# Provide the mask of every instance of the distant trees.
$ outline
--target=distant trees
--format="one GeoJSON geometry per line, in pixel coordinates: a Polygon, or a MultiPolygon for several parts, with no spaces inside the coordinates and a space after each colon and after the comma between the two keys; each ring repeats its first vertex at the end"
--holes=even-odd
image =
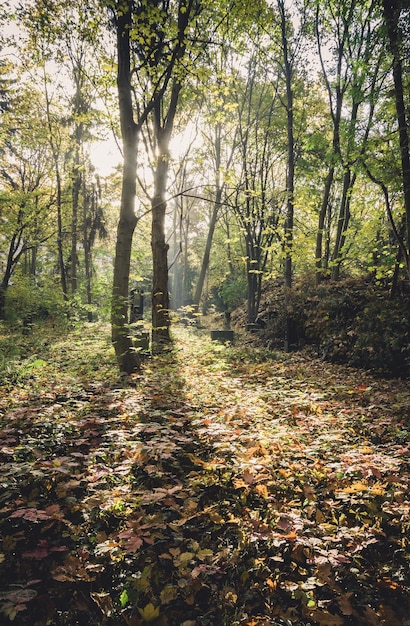
{"type": "MultiPolygon", "coordinates": [[[[9,191],[15,205],[18,200],[14,170],[17,157],[31,150],[42,151],[43,166],[46,157],[48,169],[38,181],[37,208],[40,204],[38,198],[47,198],[48,212],[39,215],[38,228],[47,234],[36,238],[36,245],[30,244],[28,252],[21,253],[22,240],[19,236],[13,265],[13,273],[24,274],[30,265],[32,285],[51,283],[59,275],[60,291],[54,289],[54,295],[65,300],[67,313],[78,305],[86,307],[88,319],[92,317],[92,287],[91,246],[95,244],[96,236],[104,235],[105,230],[100,187],[98,206],[93,191],[96,183],[88,155],[92,135],[91,128],[97,125],[95,111],[91,108],[96,99],[91,77],[95,77],[90,60],[91,15],[86,19],[80,8],[68,2],[44,4],[40,1],[31,3],[20,3],[14,15],[22,37],[15,36],[13,47],[14,65],[11,72],[20,96],[7,105],[9,110],[1,117],[4,134],[3,167],[4,191],[9,191]],[[81,268],[81,295],[75,295],[79,286],[79,268],[81,268]]],[[[34,168],[39,159],[32,155],[25,168],[34,168]]],[[[20,217],[20,227],[28,234],[27,222],[20,217]]],[[[16,239],[10,239],[11,250],[16,244],[16,239]]],[[[5,266],[10,267],[10,253],[5,266]]],[[[93,54],[98,52],[95,44],[93,54]]]]}
{"type": "Polygon", "coordinates": [[[231,208],[238,220],[245,242],[245,258],[247,282],[248,286],[247,313],[248,322],[253,323],[257,317],[261,293],[262,279],[267,262],[272,252],[271,246],[274,240],[278,238],[278,226],[282,208],[283,192],[279,187],[281,176],[277,146],[281,131],[278,125],[279,100],[277,79],[270,71],[266,61],[261,63],[260,51],[256,45],[249,56],[246,77],[237,92],[238,142],[236,153],[236,166],[239,170],[237,184],[231,208]]]}
{"type": "Polygon", "coordinates": [[[111,182],[112,211],[119,211],[113,268],[112,303],[112,337],[120,369],[131,373],[141,365],[128,326],[130,274],[143,275],[144,285],[152,284],[152,326],[154,347],[170,343],[169,269],[172,265],[173,303],[207,303],[209,297],[229,308],[242,298],[244,283],[247,293],[247,320],[252,323],[258,316],[263,277],[280,277],[289,289],[304,272],[315,277],[316,284],[325,279],[337,280],[346,273],[369,273],[396,286],[406,270],[410,277],[410,185],[408,97],[409,59],[408,0],[358,0],[298,2],[256,0],[252,3],[185,0],[89,0],[80,7],[71,0],[60,2],[26,1],[14,11],[24,37],[19,44],[24,54],[13,73],[20,89],[33,89],[33,100],[10,101],[4,62],[0,86],[1,148],[0,192],[2,231],[0,242],[3,302],[11,276],[41,271],[43,258],[67,307],[82,301],[91,320],[93,271],[91,257],[97,234],[105,234],[106,184],[93,172],[89,147],[103,125],[102,102],[108,95],[111,129],[122,142],[122,171],[111,182]],[[179,170],[174,180],[170,174],[178,167],[172,151],[174,138],[188,136],[183,127],[191,128],[189,157],[184,145],[178,147],[179,170]],[[144,215],[150,217],[150,234],[134,236],[146,222],[144,215]],[[22,120],[39,127],[29,137],[22,120]]]}

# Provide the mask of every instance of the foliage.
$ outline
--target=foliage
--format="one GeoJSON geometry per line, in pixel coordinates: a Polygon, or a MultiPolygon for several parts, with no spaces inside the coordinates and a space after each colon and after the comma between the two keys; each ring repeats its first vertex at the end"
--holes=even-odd
{"type": "Polygon", "coordinates": [[[12,323],[20,322],[29,317],[33,319],[62,318],[67,311],[67,308],[62,299],[61,295],[52,280],[41,286],[35,283],[33,279],[29,277],[22,276],[15,279],[12,286],[8,290],[6,300],[6,319],[12,323]]]}
{"type": "Polygon", "coordinates": [[[214,286],[212,290],[213,300],[219,309],[225,311],[232,311],[238,307],[241,306],[246,296],[246,277],[244,273],[240,274],[237,273],[233,274],[229,273],[220,283],[214,286]]]}
{"type": "Polygon", "coordinates": [[[4,622],[27,626],[80,624],[177,626],[304,625],[398,626],[407,620],[409,607],[408,555],[408,472],[406,467],[409,391],[401,381],[383,382],[358,372],[300,355],[269,354],[246,345],[229,348],[211,342],[198,331],[178,332],[179,350],[151,361],[140,374],[118,380],[106,328],[90,324],[47,343],[35,332],[27,339],[27,360],[21,362],[19,377],[3,381],[0,394],[1,421],[2,492],[0,496],[1,570],[1,609],[4,622]]]}
{"type": "MultiPolygon", "coordinates": [[[[408,377],[410,373],[410,325],[408,288],[403,284],[403,293],[393,299],[385,287],[370,279],[346,279],[339,282],[324,282],[317,289],[301,283],[288,297],[288,310],[297,328],[300,345],[314,346],[316,353],[325,360],[372,370],[384,376],[395,376],[408,377]]],[[[283,292],[279,284],[271,283],[267,288],[264,295],[263,316],[269,320],[266,337],[276,345],[283,339],[286,318],[283,292]]]]}

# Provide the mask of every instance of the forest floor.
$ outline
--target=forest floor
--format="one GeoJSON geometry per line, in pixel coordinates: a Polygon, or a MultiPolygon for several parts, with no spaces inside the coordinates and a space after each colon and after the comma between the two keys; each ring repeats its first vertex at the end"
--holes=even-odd
{"type": "Polygon", "coordinates": [[[0,393],[0,536],[0,623],[22,626],[96,625],[101,626],[225,626],[243,625],[410,626],[409,533],[410,522],[409,477],[410,388],[405,381],[377,379],[361,371],[325,363],[302,354],[269,353],[250,345],[227,346],[210,341],[204,331],[176,328],[174,349],[164,356],[147,359],[140,374],[122,379],[117,375],[107,327],[92,325],[62,335],[35,329],[19,352],[19,338],[0,336],[0,348],[11,347],[14,361],[3,360],[0,393]]]}

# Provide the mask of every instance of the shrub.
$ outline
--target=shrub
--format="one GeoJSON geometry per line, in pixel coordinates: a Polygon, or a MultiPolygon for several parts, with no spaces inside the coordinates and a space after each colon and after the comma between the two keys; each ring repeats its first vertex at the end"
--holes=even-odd
{"type": "Polygon", "coordinates": [[[65,305],[62,298],[60,290],[55,288],[55,285],[50,285],[38,286],[28,277],[19,277],[15,281],[8,289],[6,295],[6,301],[5,316],[7,321],[14,323],[28,318],[37,319],[46,319],[51,316],[58,318],[64,317],[65,311],[65,305]]]}
{"type": "Polygon", "coordinates": [[[348,279],[340,282],[325,282],[317,288],[304,285],[294,289],[287,299],[287,307],[285,311],[283,293],[271,298],[274,303],[270,308],[269,339],[274,341],[283,340],[287,314],[296,323],[300,345],[306,344],[315,348],[318,355],[326,360],[363,368],[370,369],[384,376],[410,377],[410,298],[408,293],[403,293],[395,299],[391,299],[387,290],[364,279],[348,279]]]}

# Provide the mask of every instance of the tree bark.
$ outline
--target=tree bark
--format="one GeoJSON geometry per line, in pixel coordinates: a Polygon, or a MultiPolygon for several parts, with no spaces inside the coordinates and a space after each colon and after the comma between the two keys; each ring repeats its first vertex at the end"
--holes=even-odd
{"type": "Polygon", "coordinates": [[[152,313],[152,345],[155,352],[159,351],[171,342],[170,329],[171,320],[170,313],[168,282],[168,245],[165,238],[166,191],[170,157],[169,146],[181,88],[181,84],[178,79],[174,79],[172,86],[170,99],[165,116],[162,115],[162,101],[157,100],[153,109],[155,134],[158,152],[158,159],[154,177],[154,195],[152,199],[152,217],[151,240],[153,264],[152,313]]]}
{"type": "Polygon", "coordinates": [[[347,168],[344,175],[343,182],[342,196],[341,196],[336,236],[332,256],[332,280],[338,281],[340,274],[340,268],[342,260],[342,250],[346,237],[346,231],[350,218],[350,199],[355,179],[354,175],[352,179],[351,170],[347,168]]]}
{"type": "Polygon", "coordinates": [[[161,347],[170,342],[170,335],[169,331],[170,325],[169,295],[168,286],[168,260],[167,255],[169,247],[165,239],[165,223],[166,203],[165,196],[168,170],[169,156],[167,146],[163,145],[159,156],[155,174],[155,190],[152,202],[152,219],[151,240],[153,263],[152,312],[152,342],[154,351],[158,351],[161,347]]]}
{"type": "Polygon", "coordinates": [[[129,282],[130,265],[133,235],[137,222],[135,212],[138,129],[133,117],[132,94],[130,76],[130,40],[129,33],[132,20],[132,2],[129,0],[124,6],[124,11],[117,18],[117,38],[118,60],[117,82],[123,150],[122,182],[120,212],[117,230],[117,237],[115,254],[111,313],[112,339],[120,371],[131,374],[140,368],[141,361],[138,355],[134,350],[128,326],[129,282]]]}
{"type": "Polygon", "coordinates": [[[220,208],[223,190],[223,185],[221,185],[221,125],[219,122],[216,127],[215,141],[214,145],[215,149],[215,182],[216,190],[214,203],[209,226],[202,264],[194,297],[194,304],[199,306],[208,269],[213,238],[217,221],[220,208]]]}
{"type": "MultiPolygon", "coordinates": [[[[399,28],[399,20],[402,3],[398,0],[383,0],[384,19],[386,24],[391,51],[393,58],[393,74],[396,110],[400,147],[405,215],[406,215],[406,233],[407,251],[410,251],[410,165],[408,121],[406,115],[406,106],[404,98],[403,69],[401,60],[403,52],[402,47],[401,34],[399,28]]],[[[410,269],[408,266],[407,270],[410,274],[410,269]]]]}
{"type": "Polygon", "coordinates": [[[83,176],[82,180],[83,198],[83,230],[82,234],[84,254],[84,264],[86,284],[87,303],[88,307],[87,318],[89,322],[93,322],[93,314],[91,310],[92,300],[92,289],[91,280],[92,268],[91,245],[90,239],[88,235],[87,224],[87,214],[90,208],[90,204],[93,200],[87,192],[87,186],[85,177],[83,176]]]}
{"type": "Polygon", "coordinates": [[[330,194],[333,181],[335,168],[331,166],[328,171],[326,179],[324,192],[318,219],[318,228],[316,236],[315,263],[316,271],[315,277],[316,287],[320,284],[323,278],[324,269],[323,248],[323,237],[325,230],[325,223],[328,212],[330,194]]]}
{"type": "Polygon", "coordinates": [[[284,272],[285,294],[286,322],[284,346],[286,351],[290,351],[296,342],[294,327],[289,305],[289,297],[293,279],[293,240],[294,218],[294,196],[295,162],[294,125],[292,73],[293,74],[292,63],[289,56],[290,51],[287,33],[288,20],[286,13],[284,0],[278,0],[278,4],[281,20],[281,32],[286,91],[287,138],[287,164],[286,187],[286,216],[284,230],[284,249],[285,255],[284,272]]]}

